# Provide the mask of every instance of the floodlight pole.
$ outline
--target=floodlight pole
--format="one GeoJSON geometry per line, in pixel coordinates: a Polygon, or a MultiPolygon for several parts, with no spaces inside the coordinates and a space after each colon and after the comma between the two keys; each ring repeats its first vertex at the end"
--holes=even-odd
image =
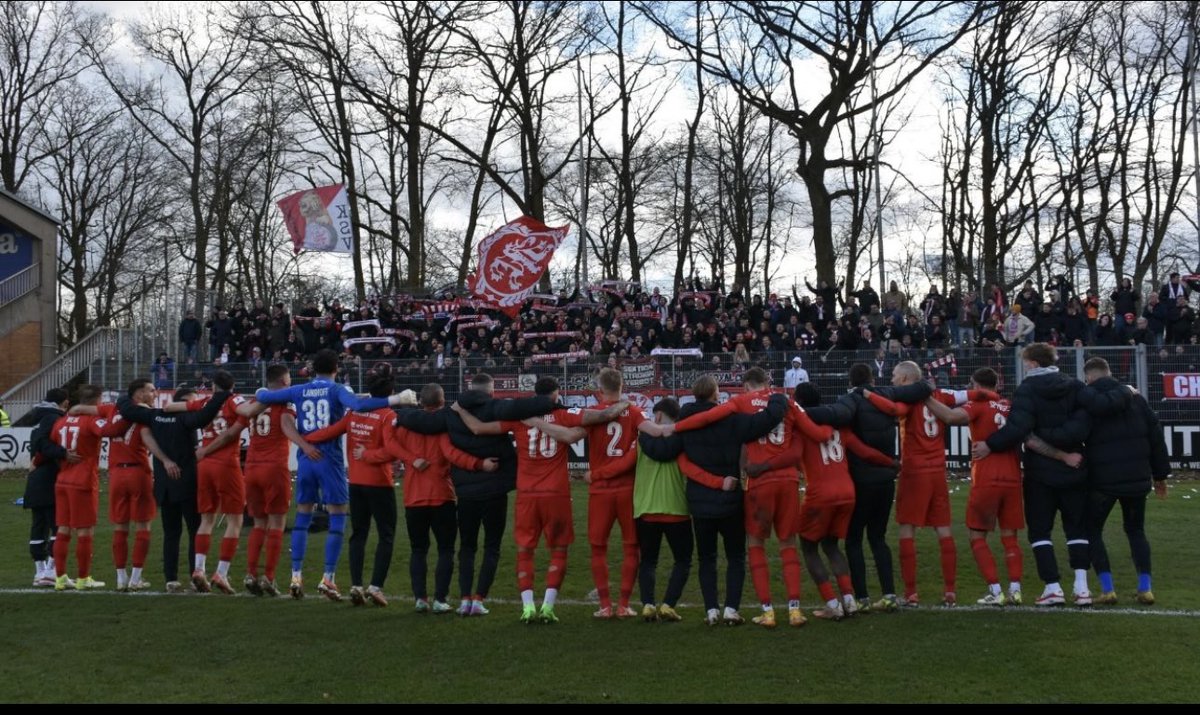
{"type": "MultiPolygon", "coordinates": [[[[875,197],[875,216],[878,256],[879,290],[881,294],[886,290],[884,258],[883,226],[881,208],[881,174],[880,169],[881,137],[878,131],[878,121],[877,116],[878,110],[874,60],[871,60],[870,80],[872,99],[871,126],[871,133],[875,143],[874,149],[875,197]]],[[[851,276],[850,281],[855,277],[851,276]]]]}

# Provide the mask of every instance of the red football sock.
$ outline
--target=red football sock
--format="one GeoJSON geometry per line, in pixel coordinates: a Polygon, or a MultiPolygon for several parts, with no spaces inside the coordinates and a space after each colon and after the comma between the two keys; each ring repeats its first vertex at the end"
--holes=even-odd
{"type": "Polygon", "coordinates": [[[239,537],[223,537],[220,544],[219,561],[231,562],[236,554],[239,541],[239,537]]]}
{"type": "Polygon", "coordinates": [[[80,578],[84,578],[90,576],[90,571],[93,554],[93,543],[94,539],[93,535],[83,536],[78,537],[76,544],[76,556],[78,564],[80,578]]]}
{"type": "Polygon", "coordinates": [[[957,553],[955,541],[952,537],[939,538],[941,562],[944,584],[944,589],[946,593],[954,593],[956,588],[957,553]]]}
{"type": "Polygon", "coordinates": [[[914,539],[901,537],[899,543],[901,574],[905,587],[905,596],[910,596],[916,593],[916,552],[914,539]]]}
{"type": "Polygon", "coordinates": [[[801,599],[802,577],[801,563],[796,547],[785,547],[781,549],[782,570],[789,601],[797,601],[801,599]]]}
{"type": "Polygon", "coordinates": [[[55,561],[56,576],[65,576],[67,573],[67,562],[71,537],[70,533],[60,533],[56,537],[53,549],[53,554],[55,561]]]}
{"type": "Polygon", "coordinates": [[[999,583],[996,562],[985,538],[971,539],[971,546],[974,557],[981,574],[988,586],[999,583]]]}
{"type": "Polygon", "coordinates": [[[621,569],[621,579],[619,599],[619,607],[624,608],[628,607],[637,577],[640,558],[640,552],[637,544],[623,544],[623,559],[621,569]]]}
{"type": "Polygon", "coordinates": [[[560,589],[566,574],[568,553],[566,548],[556,548],[551,553],[550,565],[548,570],[546,588],[560,589]]]}
{"type": "Polygon", "coordinates": [[[846,574],[836,576],[839,592],[844,596],[851,596],[855,595],[851,577],[847,574],[846,574]]]}
{"type": "Polygon", "coordinates": [[[268,529],[266,535],[266,555],[265,574],[269,580],[275,580],[276,567],[279,561],[282,549],[283,537],[283,533],[282,529],[268,529]]]}
{"type": "Polygon", "coordinates": [[[1010,581],[1015,582],[1021,582],[1023,573],[1023,555],[1017,536],[1005,536],[1001,538],[1004,551],[1007,569],[1010,581]]]}
{"type": "Polygon", "coordinates": [[[611,608],[611,596],[609,584],[609,572],[607,562],[607,545],[591,545],[591,567],[593,578],[597,591],[601,608],[611,608]]]}
{"type": "Polygon", "coordinates": [[[765,548],[761,546],[750,546],[749,551],[749,563],[755,592],[761,604],[766,605],[771,603],[770,580],[765,548]]]}
{"type": "Polygon", "coordinates": [[[250,575],[257,577],[259,572],[258,571],[259,558],[265,541],[267,532],[265,528],[256,526],[252,530],[248,539],[247,556],[247,568],[250,575]]]}
{"type": "Polygon", "coordinates": [[[143,529],[135,532],[132,560],[132,566],[135,568],[143,568],[149,552],[151,540],[151,531],[148,529],[143,529]]]}
{"type": "Polygon", "coordinates": [[[826,602],[833,600],[835,600],[836,597],[834,589],[832,585],[828,580],[817,584],[818,590],[822,599],[826,602]]]}
{"type": "Polygon", "coordinates": [[[518,588],[521,592],[533,589],[534,556],[531,550],[519,549],[517,553],[517,578],[518,588]]]}
{"type": "Polygon", "coordinates": [[[195,537],[194,542],[195,554],[208,556],[207,555],[211,545],[211,534],[198,534],[195,537]]]}
{"type": "Polygon", "coordinates": [[[128,531],[124,530],[114,530],[113,535],[112,552],[113,556],[114,566],[119,570],[125,569],[128,559],[128,531]]]}

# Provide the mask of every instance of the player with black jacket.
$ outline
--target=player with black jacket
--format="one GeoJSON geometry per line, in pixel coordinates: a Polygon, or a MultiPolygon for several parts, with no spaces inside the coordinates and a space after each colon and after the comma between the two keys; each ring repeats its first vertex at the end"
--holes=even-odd
{"type": "Polygon", "coordinates": [[[35,421],[29,444],[33,467],[28,476],[22,506],[31,512],[32,519],[29,544],[30,552],[36,568],[33,586],[41,588],[53,587],[55,582],[55,569],[52,553],[57,528],[55,516],[55,486],[60,460],[78,461],[78,457],[53,441],[51,437],[55,423],[63,416],[69,404],[68,393],[64,390],[55,387],[47,392],[43,401],[34,405],[30,418],[35,421]]]}
{"type": "MultiPolygon", "coordinates": [[[[706,624],[715,625],[723,619],[727,625],[739,625],[745,621],[738,612],[745,579],[746,537],[743,494],[740,484],[742,446],[747,442],[766,436],[779,424],[788,409],[788,399],[776,393],[769,398],[767,406],[756,414],[732,414],[710,425],[682,433],[684,452],[679,461],[680,469],[687,478],[686,495],[692,518],[699,565],[698,574],[706,611],[706,624]],[[723,614],[718,608],[717,569],[718,535],[723,543],[727,560],[725,609],[723,614]]],[[[682,423],[690,416],[716,408],[720,389],[714,377],[706,375],[698,379],[692,388],[695,401],[683,407],[680,414],[682,423]]]]}
{"type": "MultiPolygon", "coordinates": [[[[500,464],[495,472],[471,471],[452,465],[451,476],[457,498],[457,513],[459,532],[459,582],[462,599],[458,614],[463,616],[486,615],[488,611],[483,603],[495,578],[500,556],[500,548],[507,521],[508,494],[516,485],[516,454],[511,435],[475,435],[452,409],[447,408],[440,411],[402,410],[397,417],[397,425],[421,434],[448,433],[453,446],[481,459],[496,458],[500,464]],[[483,557],[474,591],[475,561],[481,525],[484,532],[483,557]]],[[[469,389],[458,398],[457,404],[485,423],[506,420],[516,421],[548,414],[557,407],[550,397],[541,396],[509,400],[493,399],[494,381],[490,375],[480,373],[473,377],[469,389]]]]}
{"type": "Polygon", "coordinates": [[[1085,407],[1120,406],[1128,403],[1129,391],[1121,390],[1100,396],[1093,393],[1081,395],[1083,383],[1058,372],[1056,348],[1046,343],[1032,343],[1020,353],[1027,373],[1014,394],[1007,424],[984,441],[975,443],[972,451],[974,459],[982,459],[992,452],[1013,449],[1025,442],[1023,490],[1028,535],[1039,575],[1045,584],[1044,593],[1034,602],[1039,606],[1059,606],[1066,602],[1059,580],[1060,576],[1051,538],[1055,517],[1060,514],[1066,538],[1070,565],[1074,572],[1074,603],[1079,606],[1091,605],[1092,599],[1087,581],[1087,570],[1090,564],[1087,522],[1087,472],[1079,466],[1079,460],[1066,461],[1028,443],[1026,438],[1034,435],[1057,451],[1080,454],[1091,426],[1085,407]]]}
{"type": "MultiPolygon", "coordinates": [[[[1151,549],[1144,530],[1146,498],[1152,487],[1162,499],[1166,494],[1165,479],[1169,476],[1170,466],[1165,440],[1158,419],[1142,395],[1133,395],[1125,408],[1114,414],[1104,414],[1102,410],[1095,411],[1087,440],[1088,508],[1088,534],[1092,564],[1101,583],[1101,595],[1095,602],[1110,605],[1117,602],[1108,556],[1103,540],[1103,529],[1114,505],[1120,503],[1124,528],[1138,575],[1137,602],[1149,605],[1155,601],[1151,588],[1151,549]]],[[[1127,389],[1113,378],[1108,363],[1102,358],[1091,358],[1084,366],[1085,380],[1091,390],[1101,393],[1123,392],[1127,389]]]]}
{"type": "MultiPolygon", "coordinates": [[[[211,423],[231,394],[234,379],[226,371],[217,371],[212,382],[218,390],[200,411],[170,412],[137,404],[127,395],[118,400],[117,408],[123,418],[144,426],[143,437],[148,432],[151,438],[145,442],[153,455],[154,495],[160,511],[163,528],[163,569],[167,592],[181,592],[182,587],[178,579],[179,548],[184,523],[188,531],[188,565],[195,562],[194,541],[201,522],[196,503],[197,488],[196,432],[211,423]]],[[[174,392],[174,403],[184,403],[196,397],[196,389],[183,387],[174,392]]]]}
{"type": "MultiPolygon", "coordinates": [[[[851,452],[849,456],[850,473],[855,485],[856,501],[846,539],[846,555],[855,592],[856,607],[853,612],[872,610],[895,611],[898,607],[891,550],[885,539],[896,491],[897,467],[877,465],[851,452]],[[873,605],[870,601],[863,544],[864,534],[871,548],[882,591],[882,598],[873,605]]],[[[872,369],[864,363],[856,363],[849,368],[850,391],[833,404],[812,407],[806,411],[814,422],[851,430],[861,442],[883,454],[896,459],[897,432],[896,419],[875,407],[863,394],[863,389],[868,388],[894,402],[920,404],[932,394],[932,386],[923,381],[901,387],[875,386],[872,369]]]]}

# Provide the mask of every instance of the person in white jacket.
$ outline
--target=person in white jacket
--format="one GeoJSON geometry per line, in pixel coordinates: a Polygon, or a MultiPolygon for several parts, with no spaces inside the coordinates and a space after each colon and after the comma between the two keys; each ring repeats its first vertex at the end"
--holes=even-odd
{"type": "Polygon", "coordinates": [[[784,377],[784,388],[789,391],[793,390],[800,384],[809,382],[809,376],[806,370],[802,369],[802,358],[796,355],[791,362],[791,368],[786,371],[784,377]]]}
{"type": "Polygon", "coordinates": [[[1035,328],[1033,321],[1022,314],[1021,305],[1013,305],[1010,314],[1002,323],[1001,330],[1005,342],[1011,345],[1024,344],[1030,340],[1035,328]]]}

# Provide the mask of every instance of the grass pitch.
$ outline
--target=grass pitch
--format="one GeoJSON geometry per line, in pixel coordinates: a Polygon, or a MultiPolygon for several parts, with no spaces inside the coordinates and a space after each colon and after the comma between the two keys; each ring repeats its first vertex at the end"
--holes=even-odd
{"type": "MultiPolygon", "coordinates": [[[[388,609],[354,608],[315,597],[323,535],[310,536],[306,575],[310,596],[301,602],[215,595],[163,595],[158,524],[145,576],[156,585],[151,594],[33,592],[27,546],[29,514],[12,503],[23,491],[23,474],[0,477],[0,539],[7,545],[0,560],[0,701],[13,702],[263,703],[476,702],[1196,702],[1200,697],[1200,561],[1193,526],[1200,516],[1200,482],[1173,483],[1168,500],[1148,502],[1147,531],[1154,550],[1156,607],[1133,606],[1135,575],[1117,513],[1106,535],[1121,605],[1108,609],[1038,611],[1030,607],[1000,610],[923,608],[892,615],[869,615],[838,623],[812,622],[804,629],[704,628],[695,571],[684,594],[683,623],[594,622],[587,539],[573,546],[556,627],[519,625],[513,546],[506,542],[489,617],[472,619],[414,614],[409,596],[407,537],[401,523],[387,592],[392,601],[388,609]]],[[[941,581],[936,538],[928,530],[918,536],[919,582],[927,600],[938,593],[941,581]]],[[[971,603],[985,591],[967,545],[965,528],[956,524],[960,602],[971,603]]],[[[98,526],[94,575],[112,583],[110,527],[98,526]]],[[[586,486],[574,487],[577,536],[586,535],[586,486]]],[[[1040,592],[1031,556],[1026,548],[1026,603],[1040,592]]],[[[956,519],[965,512],[966,484],[955,482],[951,497],[956,519]]],[[[748,578],[741,611],[748,618],[757,608],[748,578]]],[[[776,603],[784,599],[777,557],[771,559],[776,603]]],[[[615,534],[610,559],[615,591],[620,551],[615,534]]],[[[658,591],[664,588],[670,553],[664,545],[658,591]]],[[[805,573],[806,611],[819,599],[805,573]]],[[[240,552],[231,572],[240,583],[245,561],[240,552]]],[[[344,551],[339,584],[349,587],[344,551]]],[[[1066,557],[1060,534],[1056,534],[1065,574],[1066,557]]],[[[541,556],[538,583],[539,597],[546,560],[541,556]]],[[[105,514],[107,493],[102,486],[101,514],[105,514]]]]}

